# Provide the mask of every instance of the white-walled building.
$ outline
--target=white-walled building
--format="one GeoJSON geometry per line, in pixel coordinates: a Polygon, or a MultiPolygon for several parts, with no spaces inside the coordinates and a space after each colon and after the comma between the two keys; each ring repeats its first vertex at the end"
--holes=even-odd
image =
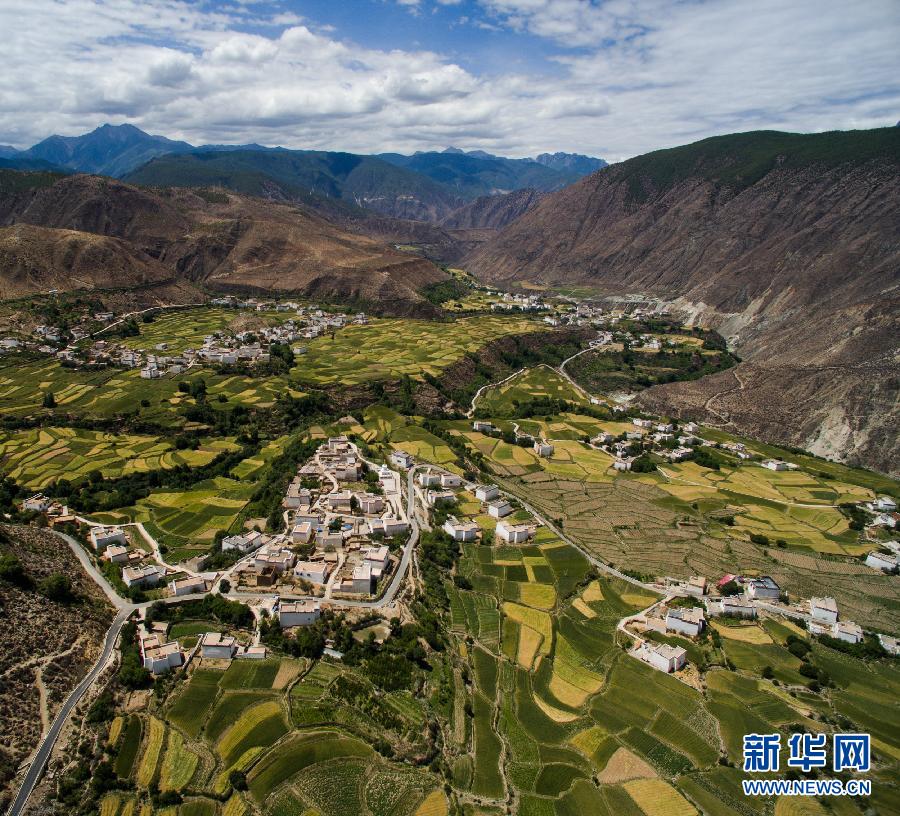
{"type": "Polygon", "coordinates": [[[426,500],[429,506],[434,507],[440,502],[452,502],[456,500],[456,495],[450,490],[429,490],[426,495],[426,500]]]}
{"type": "Polygon", "coordinates": [[[522,543],[528,540],[534,534],[534,526],[527,524],[515,524],[501,520],[496,527],[496,536],[505,542],[515,544],[522,543]]]}
{"type": "Polygon", "coordinates": [[[407,451],[397,450],[392,453],[390,457],[391,463],[398,467],[407,470],[412,467],[414,463],[414,459],[407,451]]]}
{"type": "Polygon", "coordinates": [[[373,577],[372,572],[372,565],[365,561],[356,565],[353,571],[351,583],[352,583],[351,592],[358,594],[371,594],[373,577]]]}
{"type": "Polygon", "coordinates": [[[747,580],[744,585],[744,590],[747,598],[755,600],[779,600],[781,592],[779,585],[769,576],[763,576],[747,580]]]}
{"type": "Polygon", "coordinates": [[[512,513],[513,509],[511,504],[507,500],[500,498],[488,503],[487,507],[489,515],[494,518],[502,518],[512,513]]]}
{"type": "Polygon", "coordinates": [[[860,643],[864,638],[864,633],[862,629],[858,624],[851,622],[839,622],[834,623],[832,630],[832,636],[837,639],[852,644],[860,643]]]}
{"type": "Polygon", "coordinates": [[[181,666],[183,662],[183,654],[177,641],[165,642],[159,633],[149,633],[142,629],[139,634],[140,649],[143,666],[155,675],[163,674],[171,669],[181,666]]]}
{"type": "Polygon", "coordinates": [[[685,649],[667,644],[657,644],[644,641],[633,651],[634,656],[663,672],[669,673],[680,670],[686,664],[687,653],[685,649]]]}
{"type": "Polygon", "coordinates": [[[22,507],[23,511],[44,512],[49,509],[52,504],[52,500],[43,494],[39,493],[32,496],[26,499],[22,502],[22,507]]]}
{"type": "Polygon", "coordinates": [[[371,534],[380,533],[386,537],[390,537],[407,532],[409,528],[408,522],[391,516],[385,516],[381,518],[371,519],[368,523],[371,534]]]}
{"type": "Polygon", "coordinates": [[[129,551],[126,545],[113,545],[108,547],[107,548],[104,557],[112,563],[117,564],[128,562],[130,559],[129,551]]]}
{"type": "Polygon", "coordinates": [[[318,602],[308,601],[282,601],[279,605],[278,613],[279,617],[279,623],[282,628],[287,628],[295,626],[306,626],[311,625],[319,619],[321,612],[318,602]]]}
{"type": "Polygon", "coordinates": [[[294,525],[291,532],[291,539],[294,544],[308,544],[313,537],[314,533],[313,525],[309,522],[303,522],[294,525]]]}
{"type": "Polygon", "coordinates": [[[384,509],[385,503],[382,496],[366,493],[357,493],[356,498],[360,512],[369,515],[375,514],[380,512],[384,509]]]}
{"type": "Polygon", "coordinates": [[[329,572],[329,565],[322,561],[298,561],[294,567],[294,575],[299,578],[320,585],[325,584],[328,578],[329,572]]]}
{"type": "Polygon", "coordinates": [[[703,609],[699,607],[689,608],[675,607],[668,610],[665,620],[666,630],[675,632],[690,637],[696,637],[701,633],[705,625],[705,618],[703,609]]]}
{"type": "Polygon", "coordinates": [[[122,580],[129,589],[136,587],[144,588],[157,586],[165,577],[165,570],[161,567],[151,564],[134,567],[124,567],[122,570],[122,580]]]}
{"type": "Polygon", "coordinates": [[[479,501],[486,502],[491,501],[499,497],[499,488],[495,485],[478,485],[475,489],[475,496],[479,501]]]}
{"type": "Polygon", "coordinates": [[[455,540],[466,542],[475,540],[479,529],[477,524],[472,521],[460,521],[454,516],[448,516],[443,526],[443,530],[455,540]]]}
{"type": "Polygon", "coordinates": [[[810,599],[810,611],[812,619],[818,622],[828,625],[832,625],[838,621],[838,608],[835,599],[831,597],[814,597],[810,599]]]}
{"type": "Polygon", "coordinates": [[[866,558],[865,563],[869,567],[886,572],[896,572],[900,566],[900,560],[896,555],[883,553],[876,550],[869,553],[866,558]]]}
{"type": "Polygon", "coordinates": [[[89,534],[89,538],[95,550],[102,553],[107,547],[114,544],[127,546],[128,540],[124,531],[121,527],[115,526],[109,527],[91,527],[89,534]]]}
{"type": "Polygon", "coordinates": [[[235,637],[216,632],[207,632],[202,637],[200,641],[201,655],[204,658],[215,659],[231,659],[234,657],[238,647],[235,637]]]}
{"type": "Polygon", "coordinates": [[[534,452],[539,456],[546,458],[551,457],[554,452],[554,448],[552,444],[543,440],[536,440],[533,447],[534,452]]]}
{"type": "Polygon", "coordinates": [[[440,479],[441,488],[457,488],[462,485],[462,481],[461,477],[455,474],[447,473],[442,473],[440,479]]]}
{"type": "Polygon", "coordinates": [[[738,596],[725,596],[720,598],[709,598],[706,602],[706,606],[707,614],[711,617],[725,616],[752,619],[756,618],[758,613],[756,607],[751,603],[738,596]]]}
{"type": "Polygon", "coordinates": [[[441,475],[433,472],[429,470],[418,474],[418,482],[421,487],[438,487],[441,483],[441,475]]]}
{"type": "Polygon", "coordinates": [[[178,580],[174,580],[169,583],[169,588],[171,596],[181,596],[199,593],[203,593],[207,591],[207,585],[205,580],[199,577],[188,577],[178,580]]]}

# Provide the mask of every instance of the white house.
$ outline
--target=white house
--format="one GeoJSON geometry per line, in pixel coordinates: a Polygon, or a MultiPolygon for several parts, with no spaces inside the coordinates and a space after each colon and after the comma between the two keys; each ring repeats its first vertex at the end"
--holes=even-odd
{"type": "Polygon", "coordinates": [[[245,533],[228,536],[222,539],[221,546],[223,551],[236,550],[244,554],[254,551],[270,541],[270,537],[257,531],[250,531],[245,533]]]}
{"type": "Polygon", "coordinates": [[[897,571],[900,566],[900,560],[896,555],[883,553],[876,550],[868,554],[865,561],[866,565],[875,569],[890,573],[897,571]]]}
{"type": "Polygon", "coordinates": [[[779,600],[781,592],[779,585],[769,576],[761,576],[760,578],[748,579],[744,585],[745,594],[747,598],[755,600],[779,600]]]}
{"type": "Polygon", "coordinates": [[[832,625],[836,623],[838,619],[838,608],[835,599],[831,597],[814,597],[810,599],[810,611],[812,619],[818,622],[828,625],[832,625]]]}
{"type": "Polygon", "coordinates": [[[283,506],[288,509],[296,509],[303,506],[309,506],[312,502],[312,495],[309,489],[302,487],[300,481],[295,481],[289,484],[283,506]]]}
{"type": "Polygon", "coordinates": [[[496,430],[494,425],[490,422],[484,421],[474,421],[472,426],[474,431],[489,434],[496,430]]]}
{"type": "Polygon", "coordinates": [[[47,497],[43,494],[39,493],[32,496],[24,500],[22,504],[23,511],[45,512],[52,505],[52,500],[47,497]]]}
{"type": "Polygon", "coordinates": [[[863,630],[858,624],[851,622],[836,622],[832,628],[832,636],[837,639],[852,644],[858,643],[863,640],[864,636],[863,630]]]}
{"type": "Polygon", "coordinates": [[[321,612],[319,604],[313,601],[282,601],[279,605],[278,613],[280,626],[286,628],[297,626],[306,626],[311,625],[319,619],[321,612]]]}
{"type": "Polygon", "coordinates": [[[291,532],[291,539],[294,544],[308,544],[311,539],[312,539],[314,532],[312,524],[308,522],[303,522],[294,525],[291,532]]]}
{"type": "Polygon", "coordinates": [[[459,521],[455,516],[448,516],[443,526],[443,530],[456,541],[475,541],[479,529],[477,523],[470,521],[459,521]]]}
{"type": "Polygon", "coordinates": [[[891,497],[883,496],[876,499],[874,503],[874,508],[879,511],[884,512],[895,512],[897,509],[897,504],[891,497]]]}
{"type": "Polygon", "coordinates": [[[773,471],[782,471],[795,470],[799,467],[796,464],[774,459],[768,459],[761,462],[762,466],[773,471]]]}
{"type": "Polygon", "coordinates": [[[453,502],[456,498],[455,494],[449,490],[429,490],[426,496],[426,499],[429,506],[434,507],[440,502],[453,502]]]}
{"type": "Polygon", "coordinates": [[[878,637],[879,641],[884,649],[890,654],[895,656],[900,655],[900,639],[883,634],[879,634],[878,637]]]}
{"type": "Polygon", "coordinates": [[[698,607],[688,608],[675,607],[668,610],[665,620],[666,630],[691,637],[695,637],[699,635],[705,624],[705,618],[703,609],[698,607]]]}
{"type": "Polygon", "coordinates": [[[114,545],[107,548],[104,555],[106,559],[115,564],[127,562],[130,560],[129,552],[127,546],[121,545],[114,545]]]}
{"type": "Polygon", "coordinates": [[[441,475],[430,471],[426,471],[419,474],[417,478],[420,486],[426,488],[439,486],[441,483],[441,475]]]}
{"type": "Polygon", "coordinates": [[[414,459],[407,451],[397,450],[390,455],[391,463],[396,466],[407,470],[412,467],[414,463],[414,459]]]}
{"type": "Polygon", "coordinates": [[[115,526],[111,527],[95,527],[91,528],[89,535],[92,544],[97,551],[102,552],[109,546],[113,544],[123,545],[127,546],[128,541],[124,531],[120,527],[115,526]]]}
{"type": "Polygon", "coordinates": [[[133,587],[150,587],[158,585],[165,576],[165,570],[158,566],[150,564],[144,566],[132,567],[124,567],[122,570],[122,580],[129,589],[133,587]]]}
{"type": "Polygon", "coordinates": [[[384,508],[384,500],[382,496],[366,493],[357,493],[356,498],[360,512],[370,515],[381,512],[384,508]]]}
{"type": "Polygon", "coordinates": [[[274,546],[273,547],[264,549],[257,552],[254,558],[254,567],[257,571],[261,571],[267,568],[272,568],[276,574],[281,574],[290,569],[293,565],[295,561],[295,555],[290,549],[274,546]]]}
{"type": "Polygon", "coordinates": [[[708,587],[708,583],[706,578],[702,576],[691,576],[689,580],[681,585],[682,590],[689,594],[698,597],[706,595],[708,587]]]}
{"type": "Polygon", "coordinates": [[[408,522],[389,516],[369,520],[368,524],[370,530],[370,534],[378,533],[382,534],[386,537],[390,537],[401,534],[407,531],[409,527],[408,522]]]}
{"type": "Polygon", "coordinates": [[[323,561],[298,561],[294,567],[294,575],[299,578],[317,584],[325,584],[329,574],[329,566],[323,561]]]}
{"type": "Polygon", "coordinates": [[[534,532],[534,528],[530,525],[526,524],[514,524],[504,521],[500,521],[496,527],[496,534],[502,541],[515,544],[524,542],[528,540],[534,532]]]}
{"type": "Polygon", "coordinates": [[[696,434],[700,431],[700,427],[695,423],[689,422],[682,426],[682,430],[689,434],[696,434]]]}
{"type": "Polygon", "coordinates": [[[648,419],[633,418],[631,423],[635,426],[640,428],[649,429],[653,427],[653,421],[648,419]]]}
{"type": "Polygon", "coordinates": [[[757,617],[757,609],[753,604],[748,602],[737,596],[726,596],[721,598],[711,598],[706,601],[706,606],[707,614],[711,617],[725,616],[752,619],[757,617]]]}
{"type": "Polygon", "coordinates": [[[501,498],[490,502],[487,505],[489,515],[494,518],[502,518],[510,514],[513,510],[511,504],[506,500],[501,498]]]}
{"type": "Polygon", "coordinates": [[[178,641],[164,642],[159,634],[143,632],[140,637],[140,649],[144,668],[148,669],[153,674],[158,675],[166,672],[173,668],[181,666],[183,662],[183,656],[178,641]]]}
{"type": "Polygon", "coordinates": [[[198,577],[188,577],[178,580],[174,580],[169,583],[169,589],[172,596],[181,596],[206,592],[207,586],[205,579],[198,577]]]}
{"type": "Polygon", "coordinates": [[[343,510],[349,511],[351,507],[352,494],[348,491],[337,491],[329,494],[326,499],[329,509],[334,511],[343,510]]]}
{"type": "Polygon", "coordinates": [[[479,501],[486,502],[490,501],[499,497],[499,488],[495,485],[478,485],[475,489],[475,496],[479,501]]]}
{"type": "Polygon", "coordinates": [[[553,445],[543,440],[536,440],[533,448],[535,453],[540,456],[545,458],[553,456],[554,449],[553,445]]]}
{"type": "Polygon", "coordinates": [[[880,526],[888,528],[896,528],[897,521],[892,514],[884,513],[880,513],[871,522],[872,526],[880,526]]]}
{"type": "Polygon", "coordinates": [[[645,641],[632,653],[638,658],[659,670],[668,673],[679,670],[685,666],[687,653],[685,649],[667,644],[655,644],[645,641]]]}
{"type": "Polygon", "coordinates": [[[235,637],[216,632],[207,632],[201,637],[200,644],[202,657],[212,659],[233,659],[237,650],[237,642],[235,637]]]}
{"type": "Polygon", "coordinates": [[[462,484],[462,478],[455,474],[445,473],[440,476],[440,485],[444,488],[459,488],[462,484]]]}
{"type": "Polygon", "coordinates": [[[370,594],[372,591],[372,565],[365,561],[361,561],[354,569],[352,575],[352,585],[351,592],[358,594],[370,594]]]}
{"type": "Polygon", "coordinates": [[[386,570],[390,562],[390,551],[387,545],[369,547],[365,552],[365,561],[371,565],[373,570],[373,577],[378,578],[383,571],[386,570]]]}

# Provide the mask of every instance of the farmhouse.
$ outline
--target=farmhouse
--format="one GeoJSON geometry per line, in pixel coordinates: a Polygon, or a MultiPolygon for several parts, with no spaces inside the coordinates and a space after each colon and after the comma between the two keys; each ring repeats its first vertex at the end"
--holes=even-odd
{"type": "Polygon", "coordinates": [[[393,516],[383,516],[385,517],[373,519],[368,522],[370,531],[370,534],[381,534],[388,538],[406,532],[409,526],[408,522],[394,518],[393,516]]]}
{"type": "Polygon", "coordinates": [[[675,632],[690,637],[695,637],[699,635],[705,625],[705,619],[703,609],[698,607],[690,608],[675,607],[668,610],[665,620],[666,630],[675,632]]]}
{"type": "Polygon", "coordinates": [[[761,463],[763,467],[773,471],[786,471],[799,469],[796,464],[774,459],[767,459],[761,463]]]}
{"type": "Polygon", "coordinates": [[[433,507],[437,506],[440,502],[453,502],[456,498],[455,494],[449,490],[441,490],[437,491],[433,490],[429,490],[426,495],[426,499],[429,506],[433,507]]]}
{"type": "Polygon", "coordinates": [[[489,515],[494,518],[502,518],[510,514],[513,510],[513,509],[509,502],[502,498],[489,502],[487,505],[489,515]]]}
{"type": "Polygon", "coordinates": [[[311,522],[302,522],[293,526],[291,533],[291,539],[294,544],[307,544],[312,539],[314,531],[311,522]]]}
{"type": "Polygon", "coordinates": [[[407,470],[413,466],[414,460],[412,456],[405,451],[397,450],[392,453],[390,457],[391,463],[396,466],[407,470]]]}
{"type": "Polygon", "coordinates": [[[130,560],[129,552],[127,547],[122,545],[114,545],[107,548],[103,557],[112,563],[117,564],[127,562],[130,560]]]}
{"type": "Polygon", "coordinates": [[[297,577],[315,584],[325,584],[327,580],[329,572],[329,566],[323,561],[298,561],[294,568],[294,575],[297,577]]]}
{"type": "Polygon", "coordinates": [[[328,494],[326,499],[329,509],[336,511],[351,511],[352,494],[348,491],[338,491],[328,494]]]}
{"type": "Polygon", "coordinates": [[[318,603],[313,601],[282,601],[279,606],[278,612],[280,627],[285,628],[296,626],[308,626],[316,622],[320,616],[320,607],[318,603]]]}
{"type": "Polygon", "coordinates": [[[165,577],[165,570],[155,565],[145,565],[137,567],[126,567],[122,569],[122,580],[129,589],[133,587],[150,587],[158,585],[165,577]]]}
{"type": "Polygon", "coordinates": [[[838,621],[838,609],[835,599],[830,597],[814,597],[810,599],[810,610],[811,616],[814,621],[828,625],[832,625],[838,621]]]}
{"type": "Polygon", "coordinates": [[[384,500],[382,496],[366,493],[356,493],[356,498],[360,512],[367,514],[375,514],[381,512],[384,508],[384,500]]]}
{"type": "Polygon", "coordinates": [[[430,471],[423,472],[418,475],[418,482],[421,487],[435,487],[441,485],[441,477],[440,475],[429,470],[430,471]]]}
{"type": "Polygon", "coordinates": [[[534,531],[533,526],[526,524],[512,524],[508,522],[502,521],[496,525],[496,535],[503,541],[509,543],[520,543],[526,541],[533,535],[534,531]]]}
{"type": "Polygon", "coordinates": [[[832,628],[832,636],[837,639],[852,644],[860,643],[864,637],[863,629],[857,624],[852,622],[836,622],[832,628]]]}
{"type": "Polygon", "coordinates": [[[353,569],[351,581],[350,592],[357,594],[370,594],[372,591],[372,581],[373,577],[371,564],[363,560],[353,569]]]}
{"type": "Polygon", "coordinates": [[[460,521],[454,516],[448,516],[443,526],[443,530],[456,541],[475,541],[479,529],[477,523],[470,521],[460,521]]]}
{"type": "Polygon", "coordinates": [[[900,566],[900,561],[896,555],[884,553],[876,550],[868,554],[865,561],[866,565],[875,569],[890,573],[896,572],[900,566]]]}
{"type": "Polygon", "coordinates": [[[770,576],[760,576],[762,577],[747,580],[743,587],[747,598],[757,600],[779,600],[781,592],[779,585],[770,576]]]}
{"type": "Polygon", "coordinates": [[[877,498],[874,504],[874,509],[881,512],[895,512],[897,509],[897,503],[890,497],[886,496],[882,496],[877,498]]]}
{"type": "Polygon", "coordinates": [[[295,480],[288,487],[286,496],[282,503],[285,508],[290,509],[297,509],[301,507],[311,505],[312,501],[312,495],[309,489],[302,487],[300,482],[295,480]]]}
{"type": "Polygon", "coordinates": [[[633,653],[635,657],[647,663],[658,670],[668,673],[679,670],[685,666],[687,653],[685,649],[667,644],[653,644],[643,641],[633,653]]]}
{"type": "Polygon", "coordinates": [[[178,580],[174,580],[169,583],[169,589],[172,596],[182,596],[197,593],[204,593],[207,589],[207,585],[205,580],[199,577],[188,577],[178,580]]]}
{"type": "Polygon", "coordinates": [[[681,586],[682,590],[688,593],[688,594],[700,597],[706,595],[708,586],[707,585],[707,579],[702,576],[693,576],[681,586]]]}
{"type": "Polygon", "coordinates": [[[472,427],[474,431],[489,434],[493,433],[496,429],[494,425],[490,422],[484,421],[473,421],[472,427]]]}
{"type": "Polygon", "coordinates": [[[711,598],[706,600],[706,608],[707,614],[711,617],[726,616],[752,619],[757,617],[757,609],[753,604],[742,599],[738,596],[727,596],[720,598],[711,598]]]}
{"type": "Polygon", "coordinates": [[[629,458],[617,458],[613,464],[613,468],[617,471],[625,472],[631,470],[633,459],[629,458]]]}
{"type": "Polygon", "coordinates": [[[140,651],[144,668],[157,675],[167,672],[172,668],[177,668],[183,664],[183,655],[177,641],[165,642],[159,633],[149,633],[142,629],[139,636],[140,651]]]}
{"type": "Polygon", "coordinates": [[[486,502],[490,501],[499,497],[499,488],[495,485],[478,485],[475,489],[475,496],[479,501],[486,502]]]}
{"type": "Polygon", "coordinates": [[[537,440],[534,444],[534,452],[539,456],[547,458],[552,456],[554,452],[554,448],[552,444],[543,440],[537,440]]]}
{"type": "Polygon", "coordinates": [[[202,635],[200,642],[201,654],[202,658],[219,659],[232,659],[237,651],[237,643],[236,638],[217,632],[208,632],[202,635]]]}
{"type": "Polygon", "coordinates": [[[267,568],[271,568],[277,574],[281,574],[288,570],[293,566],[295,559],[295,554],[289,549],[276,546],[267,547],[258,551],[254,558],[254,566],[257,571],[261,571],[267,568]]]}
{"type": "Polygon", "coordinates": [[[95,527],[91,528],[89,535],[92,544],[97,551],[102,552],[111,544],[127,545],[128,541],[124,532],[120,527],[115,526],[111,527],[95,527]]]}
{"type": "Polygon", "coordinates": [[[441,487],[446,488],[459,488],[462,484],[462,478],[455,474],[445,473],[441,474],[440,481],[441,487]]]}
{"type": "Polygon", "coordinates": [[[879,634],[878,637],[879,641],[884,649],[890,654],[894,656],[900,655],[900,639],[883,634],[879,634]]]}
{"type": "Polygon", "coordinates": [[[222,551],[237,550],[243,554],[254,551],[270,541],[271,537],[257,531],[251,531],[242,534],[227,536],[221,540],[222,551]]]}
{"type": "Polygon", "coordinates": [[[653,421],[648,419],[633,418],[631,423],[635,426],[640,428],[649,429],[653,427],[653,421]]]}
{"type": "Polygon", "coordinates": [[[53,501],[43,494],[39,493],[32,496],[24,500],[22,504],[23,511],[45,512],[49,509],[53,501]]]}

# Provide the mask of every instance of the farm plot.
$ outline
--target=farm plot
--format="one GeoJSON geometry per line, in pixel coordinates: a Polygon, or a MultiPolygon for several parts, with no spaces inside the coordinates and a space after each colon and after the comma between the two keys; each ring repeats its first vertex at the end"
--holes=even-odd
{"type": "Polygon", "coordinates": [[[479,412],[496,416],[511,416],[518,405],[534,400],[548,399],[569,401],[578,404],[587,404],[587,400],[582,393],[572,386],[570,382],[548,366],[539,366],[525,371],[503,384],[486,389],[482,393],[476,403],[476,408],[479,412]]]}

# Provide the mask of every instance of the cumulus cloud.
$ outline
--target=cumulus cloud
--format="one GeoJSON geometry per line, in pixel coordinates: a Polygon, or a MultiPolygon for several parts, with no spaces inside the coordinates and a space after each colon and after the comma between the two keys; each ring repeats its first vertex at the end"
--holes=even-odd
{"type": "MultiPolygon", "coordinates": [[[[835,0],[673,2],[669,0],[477,0],[480,14],[467,7],[468,25],[506,30],[497,37],[521,36],[524,50],[541,37],[555,63],[549,70],[479,75],[477,59],[460,63],[436,51],[365,48],[290,12],[248,2],[215,7],[183,0],[31,0],[28,4],[0,0],[0,26],[9,33],[0,60],[5,79],[0,92],[0,141],[25,146],[53,132],[76,135],[105,121],[129,121],[146,130],[198,143],[255,141],[286,146],[361,151],[439,149],[450,143],[522,156],[562,148],[614,159],[719,133],[760,128],[811,130],[893,124],[900,109],[900,73],[896,45],[900,28],[900,6],[893,0],[868,0],[851,11],[835,0]]],[[[398,0],[411,8],[458,4],[452,0],[398,0]]]]}

